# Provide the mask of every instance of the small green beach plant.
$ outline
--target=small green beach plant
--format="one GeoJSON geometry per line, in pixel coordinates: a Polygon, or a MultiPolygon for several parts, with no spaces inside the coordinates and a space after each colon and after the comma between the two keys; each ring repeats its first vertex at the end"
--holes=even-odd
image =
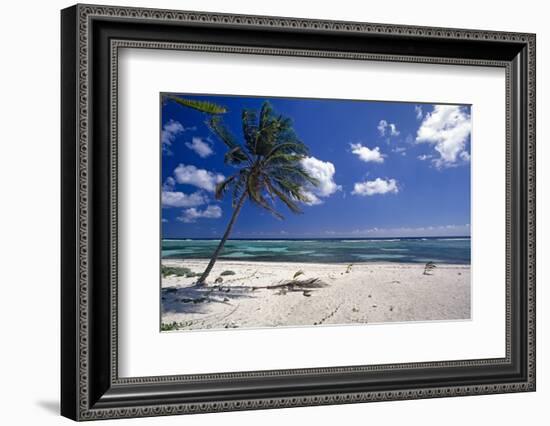
{"type": "Polygon", "coordinates": [[[161,265],[161,273],[164,278],[168,276],[172,276],[185,277],[187,278],[199,276],[202,274],[191,271],[188,267],[176,267],[161,265]]]}
{"type": "Polygon", "coordinates": [[[177,331],[186,327],[192,326],[193,322],[191,321],[186,321],[178,322],[174,321],[170,323],[161,323],[161,331],[177,331]]]}

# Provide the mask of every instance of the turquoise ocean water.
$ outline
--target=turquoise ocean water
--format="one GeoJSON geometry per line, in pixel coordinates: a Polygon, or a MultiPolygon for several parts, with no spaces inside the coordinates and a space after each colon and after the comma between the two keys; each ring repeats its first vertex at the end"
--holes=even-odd
{"type": "MultiPolygon", "coordinates": [[[[343,262],[347,263],[368,262],[390,262],[425,263],[429,261],[456,264],[470,264],[471,242],[469,237],[430,237],[426,238],[348,239],[258,239],[227,240],[220,259],[258,261],[328,263],[343,262]]],[[[162,259],[209,259],[220,240],[208,239],[164,239],[162,243],[162,259]]]]}

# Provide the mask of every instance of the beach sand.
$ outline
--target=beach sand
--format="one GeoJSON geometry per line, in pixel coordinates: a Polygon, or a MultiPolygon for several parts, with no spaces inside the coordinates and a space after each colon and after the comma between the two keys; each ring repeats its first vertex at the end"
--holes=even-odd
{"type": "MultiPolygon", "coordinates": [[[[317,326],[326,325],[441,320],[462,320],[470,318],[470,267],[466,265],[439,264],[425,276],[423,264],[387,263],[355,263],[350,267],[346,264],[283,263],[233,261],[219,260],[210,274],[207,287],[192,286],[196,278],[169,276],[162,279],[162,318],[163,330],[185,330],[295,326],[317,326]],[[313,285],[320,288],[305,288],[300,285],[288,286],[279,286],[291,280],[297,271],[304,271],[295,279],[304,282],[313,279],[319,279],[313,285]],[[234,275],[222,276],[222,283],[213,283],[223,271],[234,271],[234,275]]],[[[163,266],[185,267],[197,272],[203,271],[207,264],[207,260],[163,260],[163,266]]]]}

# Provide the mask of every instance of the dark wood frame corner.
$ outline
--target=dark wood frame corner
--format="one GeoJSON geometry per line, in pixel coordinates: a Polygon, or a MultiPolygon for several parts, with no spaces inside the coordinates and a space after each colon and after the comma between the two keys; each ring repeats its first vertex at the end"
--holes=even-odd
{"type": "Polygon", "coordinates": [[[535,35],[531,34],[315,20],[83,5],[77,5],[61,11],[62,188],[61,383],[61,413],[74,420],[166,415],[174,414],[484,394],[535,390],[535,35]],[[367,60],[502,67],[506,69],[506,200],[506,353],[505,358],[421,363],[353,366],[181,376],[119,378],[117,363],[117,143],[116,135],[118,50],[123,47],[228,52],[244,54],[284,55],[367,60]]]}

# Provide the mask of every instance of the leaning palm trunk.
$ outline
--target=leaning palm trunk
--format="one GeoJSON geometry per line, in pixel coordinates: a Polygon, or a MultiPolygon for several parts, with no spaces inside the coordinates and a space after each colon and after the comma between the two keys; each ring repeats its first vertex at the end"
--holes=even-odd
{"type": "Polygon", "coordinates": [[[197,281],[196,285],[205,285],[205,281],[210,273],[228,238],[230,234],[242,207],[248,194],[244,193],[239,200],[233,212],[231,219],[223,236],[218,246],[212,256],[205,270],[197,281]]]}

